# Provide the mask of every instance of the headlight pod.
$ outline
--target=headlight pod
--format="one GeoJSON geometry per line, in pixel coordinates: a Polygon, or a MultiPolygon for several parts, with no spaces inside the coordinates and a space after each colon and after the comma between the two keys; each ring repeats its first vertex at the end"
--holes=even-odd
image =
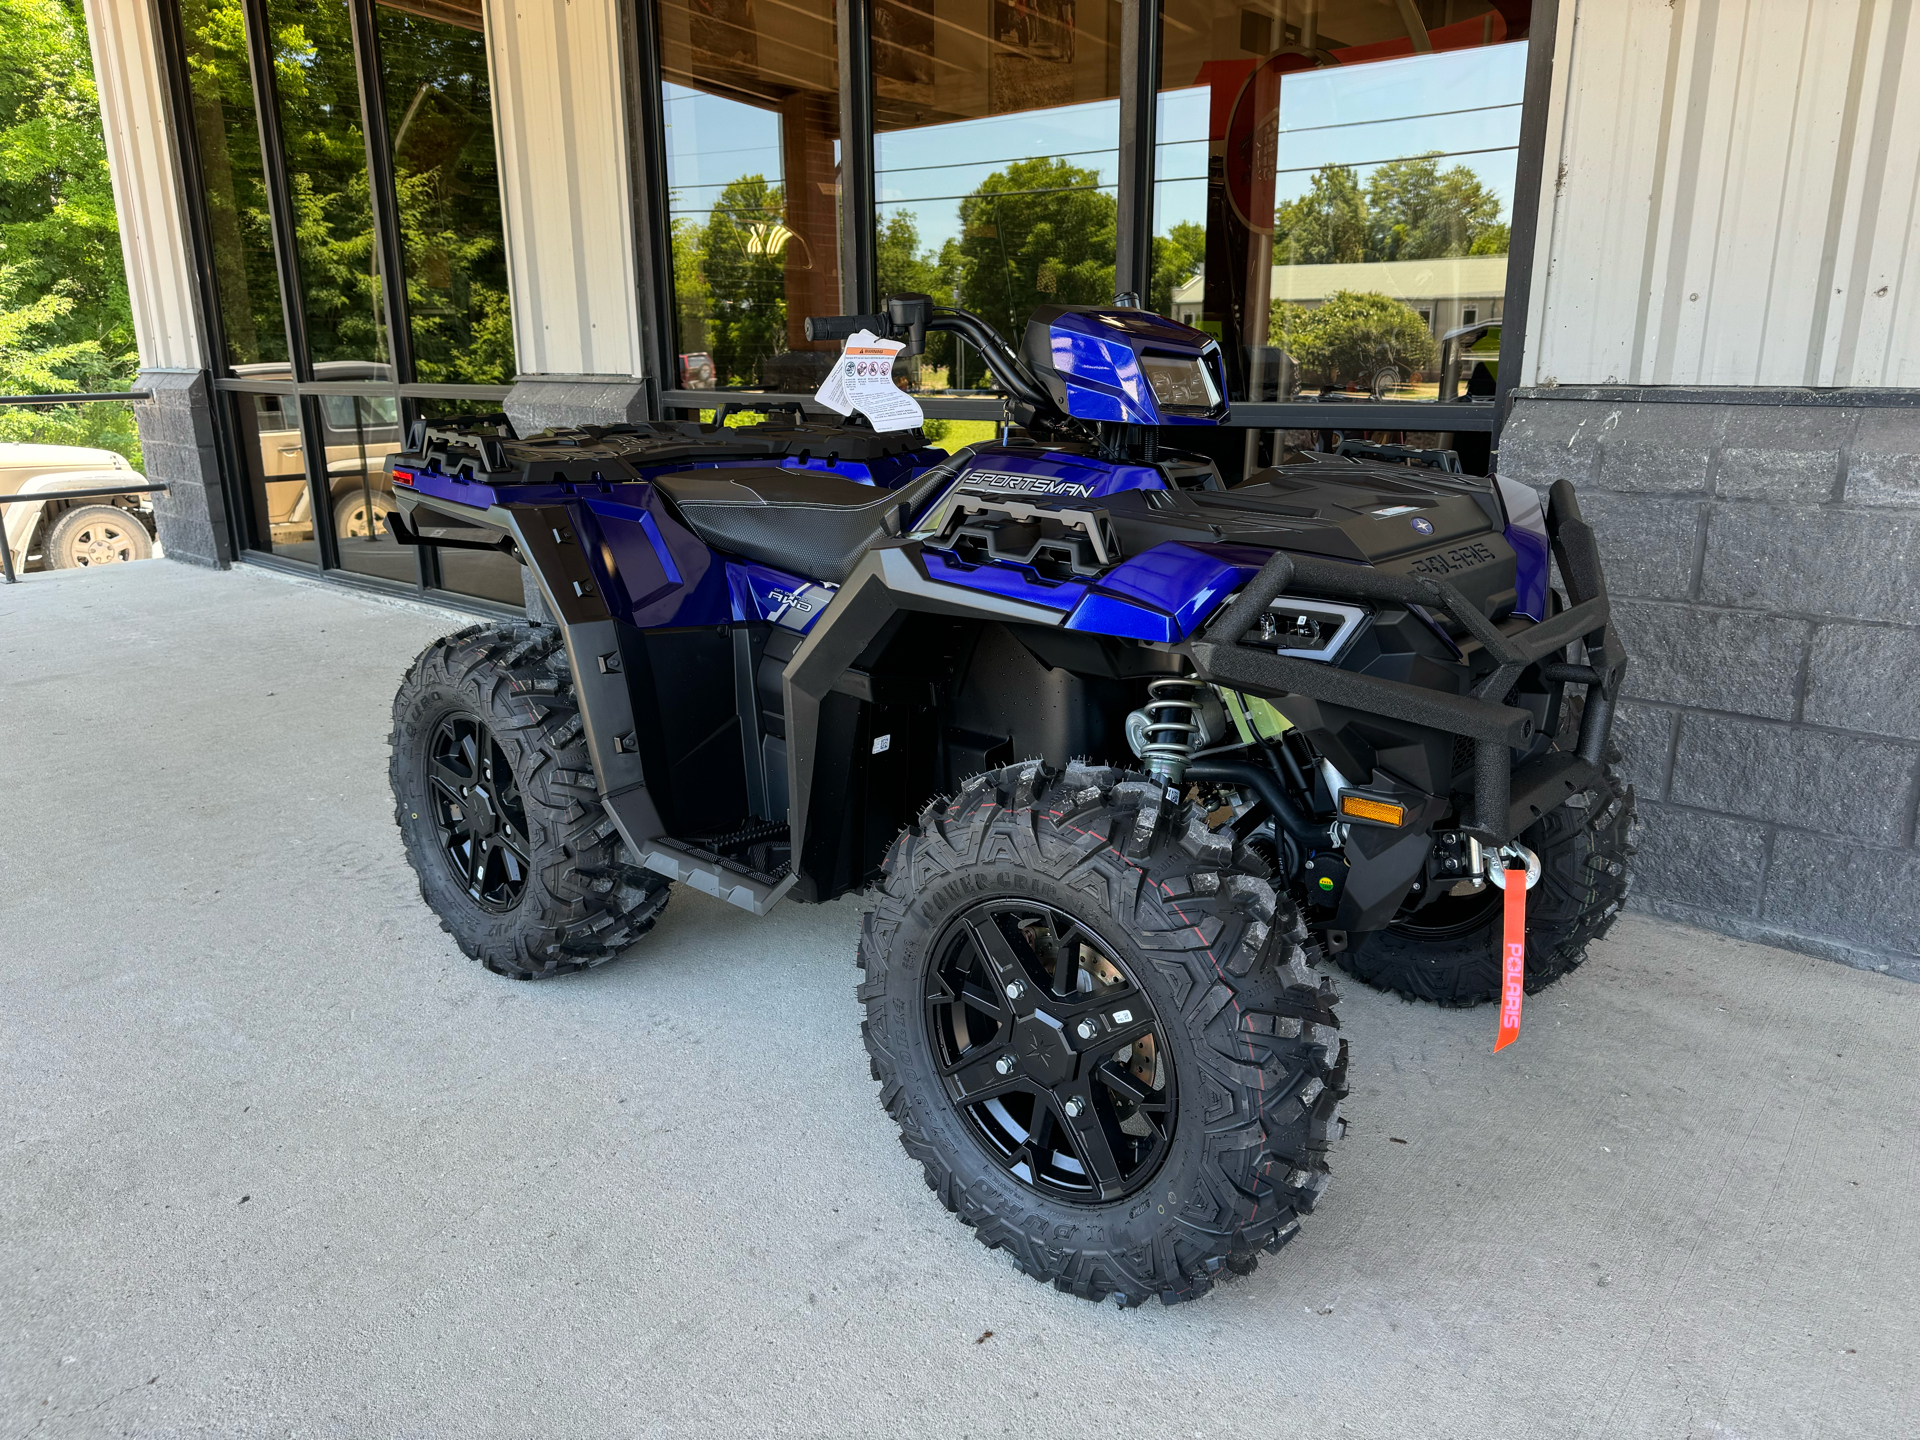
{"type": "Polygon", "coordinates": [[[1295,657],[1326,662],[1336,659],[1370,616],[1366,607],[1355,604],[1284,595],[1274,599],[1257,623],[1240,637],[1239,644],[1295,657]]]}

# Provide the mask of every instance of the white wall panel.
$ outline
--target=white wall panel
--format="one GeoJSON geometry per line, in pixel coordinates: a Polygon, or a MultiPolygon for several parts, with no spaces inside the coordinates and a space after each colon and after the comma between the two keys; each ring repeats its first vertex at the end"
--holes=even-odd
{"type": "Polygon", "coordinates": [[[85,12],[141,368],[197,368],[205,364],[195,309],[193,282],[180,207],[177,156],[171,140],[162,66],[147,0],[86,0],[85,12]]]}
{"type": "Polygon", "coordinates": [[[642,375],[642,361],[621,66],[622,43],[614,0],[486,0],[485,21],[492,80],[518,368],[522,374],[642,375]]]}
{"type": "Polygon", "coordinates": [[[1921,343],[1917,343],[1917,199],[1921,194],[1914,0],[1562,0],[1542,197],[1544,255],[1538,263],[1524,383],[1912,387],[1921,376],[1921,343]]]}

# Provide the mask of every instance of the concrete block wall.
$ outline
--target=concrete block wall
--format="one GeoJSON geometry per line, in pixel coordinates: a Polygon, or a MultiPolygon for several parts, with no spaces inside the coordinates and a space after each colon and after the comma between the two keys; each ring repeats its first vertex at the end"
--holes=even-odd
{"type": "Polygon", "coordinates": [[[1499,472],[1542,488],[1566,477],[1599,535],[1618,626],[1631,657],[1616,733],[1644,823],[1630,904],[1661,915],[1870,968],[1917,978],[1917,782],[1918,726],[1917,536],[1921,418],[1914,392],[1709,391],[1626,388],[1549,388],[1519,391],[1500,445],[1499,472]]]}
{"type": "Polygon", "coordinates": [[[135,416],[141,440],[143,471],[149,481],[168,484],[171,490],[153,495],[155,516],[164,552],[169,558],[209,566],[225,566],[233,561],[224,492],[221,485],[211,404],[212,394],[206,372],[196,369],[142,369],[134,387],[152,392],[149,400],[135,402],[135,416]]]}

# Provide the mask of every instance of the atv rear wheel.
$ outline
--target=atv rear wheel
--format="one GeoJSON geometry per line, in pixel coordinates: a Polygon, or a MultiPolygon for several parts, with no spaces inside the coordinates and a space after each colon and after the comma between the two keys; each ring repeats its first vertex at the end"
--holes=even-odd
{"type": "MultiPolygon", "coordinates": [[[[1608,931],[1628,892],[1627,860],[1634,852],[1635,803],[1633,789],[1610,767],[1596,787],[1546,815],[1518,838],[1541,857],[1541,880],[1527,895],[1525,991],[1532,995],[1573,970],[1584,961],[1588,944],[1608,931]]],[[[1439,899],[1386,929],[1357,938],[1352,949],[1335,956],[1341,967],[1369,985],[1445,1005],[1471,1006],[1497,997],[1501,986],[1502,893],[1490,884],[1471,896],[1439,899]]]]}
{"type": "Polygon", "coordinates": [[[861,935],[863,1033],[884,1103],[935,1194],[988,1246],[1007,1249],[1026,1273],[1086,1299],[1182,1301],[1205,1292],[1223,1267],[1240,1274],[1291,1238],[1327,1183],[1326,1150],[1345,1083],[1346,1044],[1337,1042],[1333,987],[1308,969],[1305,926],[1227,831],[1210,831],[1198,811],[1146,777],[1076,765],[1059,775],[1036,761],[975,777],[950,805],[933,804],[894,843],[861,935]]]}
{"type": "Polygon", "coordinates": [[[395,699],[390,772],[405,849],[426,900],[464,952],[499,974],[531,980],[581,970],[612,959],[651,927],[667,900],[669,880],[627,863],[617,830],[599,803],[564,652],[556,629],[519,623],[472,627],[433,643],[414,661],[395,699]]]}

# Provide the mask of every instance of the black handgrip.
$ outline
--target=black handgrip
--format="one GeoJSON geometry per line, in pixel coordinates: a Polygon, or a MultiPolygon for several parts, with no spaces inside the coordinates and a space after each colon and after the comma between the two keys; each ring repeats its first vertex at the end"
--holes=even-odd
{"type": "Polygon", "coordinates": [[[887,336],[889,327],[888,316],[879,314],[864,315],[818,316],[805,318],[804,327],[806,338],[811,341],[844,340],[863,330],[868,330],[881,337],[887,336]]]}

